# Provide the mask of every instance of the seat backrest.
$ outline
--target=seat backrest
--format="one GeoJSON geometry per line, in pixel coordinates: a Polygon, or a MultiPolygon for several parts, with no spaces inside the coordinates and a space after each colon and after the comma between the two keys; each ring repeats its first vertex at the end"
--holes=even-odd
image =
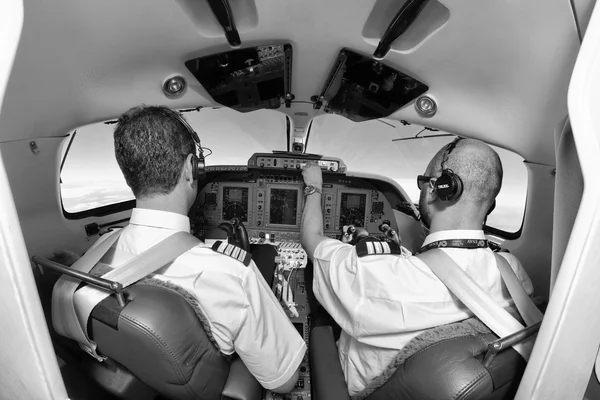
{"type": "Polygon", "coordinates": [[[88,332],[97,345],[99,353],[120,364],[147,385],[169,399],[202,400],[219,399],[229,373],[230,363],[220,352],[212,335],[206,321],[193,297],[184,290],[172,284],[156,279],[146,279],[124,291],[127,303],[121,310],[113,296],[109,296],[95,307],[88,324],[88,332]]]}
{"type": "Polygon", "coordinates": [[[485,353],[487,343],[496,339],[495,334],[481,336],[466,336],[445,340],[429,346],[406,361],[384,385],[368,396],[366,400],[389,400],[399,398],[409,400],[506,400],[513,399],[526,365],[522,357],[512,348],[497,355],[489,369],[484,367],[481,356],[475,358],[475,354],[485,353]]]}
{"type": "Polygon", "coordinates": [[[396,364],[388,375],[383,374],[380,378],[383,383],[373,382],[377,388],[365,399],[370,400],[389,400],[399,398],[409,400],[415,399],[424,400],[504,400],[513,399],[519,384],[526,365],[525,360],[512,348],[505,350],[497,355],[488,369],[483,365],[483,358],[490,343],[498,338],[475,317],[468,320],[431,329],[410,342],[404,357],[402,351],[396,359],[396,364]]]}

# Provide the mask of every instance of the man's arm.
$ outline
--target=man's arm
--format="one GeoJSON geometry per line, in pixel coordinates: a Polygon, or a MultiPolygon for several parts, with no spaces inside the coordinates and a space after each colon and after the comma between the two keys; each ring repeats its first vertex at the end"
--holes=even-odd
{"type": "Polygon", "coordinates": [[[287,393],[293,389],[298,379],[298,370],[306,351],[306,344],[288,318],[253,262],[247,267],[251,269],[243,285],[245,304],[242,310],[242,317],[233,341],[235,350],[249,370],[264,388],[280,393],[287,393]]]}
{"type": "Polygon", "coordinates": [[[293,376],[284,384],[271,390],[276,393],[281,393],[283,394],[291,392],[294,389],[299,377],[299,367],[295,372],[293,376]]]}
{"type": "MultiPolygon", "coordinates": [[[[304,204],[304,208],[301,223],[301,243],[310,260],[314,262],[314,254],[317,247],[323,240],[327,239],[323,233],[323,219],[321,205],[322,193],[316,192],[307,196],[304,204]]],[[[303,177],[304,181],[307,186],[311,185],[317,187],[321,192],[323,187],[322,180],[322,173],[320,168],[316,162],[308,162],[303,170],[303,177]]]]}
{"type": "MultiPolygon", "coordinates": [[[[352,290],[346,291],[343,300],[337,283],[344,281],[349,283],[344,285],[347,289],[351,287],[351,282],[355,282],[353,267],[343,268],[336,264],[335,275],[339,274],[338,279],[332,281],[330,270],[331,262],[338,250],[343,249],[344,255],[337,260],[346,259],[350,246],[336,240],[328,238],[323,235],[323,219],[321,205],[321,194],[315,193],[306,197],[301,224],[301,243],[309,258],[313,263],[314,276],[312,285],[315,297],[341,327],[350,333],[355,321],[350,310],[354,308],[355,302],[359,297],[353,296],[352,290]],[[321,258],[316,258],[316,251],[320,244],[326,241],[327,246],[321,246],[321,258]]],[[[308,162],[303,171],[303,176],[306,186],[312,185],[322,190],[322,173],[320,167],[315,162],[308,162]]]]}

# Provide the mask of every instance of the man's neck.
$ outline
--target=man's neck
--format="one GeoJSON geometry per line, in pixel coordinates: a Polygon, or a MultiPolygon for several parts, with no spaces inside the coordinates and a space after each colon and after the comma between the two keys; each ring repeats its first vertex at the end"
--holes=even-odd
{"type": "Polygon", "coordinates": [[[470,219],[439,218],[434,218],[431,224],[430,228],[429,233],[433,233],[441,231],[454,230],[481,230],[483,226],[483,221],[470,219]]]}
{"type": "Polygon", "coordinates": [[[155,195],[155,196],[138,199],[137,198],[136,207],[141,208],[154,210],[171,212],[187,216],[189,209],[187,202],[179,196],[165,195],[155,195]]]}

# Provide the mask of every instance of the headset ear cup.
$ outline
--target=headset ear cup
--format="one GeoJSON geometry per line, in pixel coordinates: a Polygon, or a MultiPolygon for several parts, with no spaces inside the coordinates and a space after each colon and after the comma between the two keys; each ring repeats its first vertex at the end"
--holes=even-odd
{"type": "Polygon", "coordinates": [[[205,161],[204,157],[201,155],[197,157],[196,158],[196,170],[195,168],[196,175],[196,179],[198,179],[203,180],[205,176],[205,161]]]}
{"type": "Polygon", "coordinates": [[[453,194],[451,198],[451,200],[455,200],[459,198],[461,195],[463,191],[463,184],[461,179],[458,175],[454,174],[452,174],[452,178],[455,183],[455,189],[453,194]]]}
{"type": "Polygon", "coordinates": [[[434,187],[436,193],[441,200],[445,201],[449,200],[452,196],[453,190],[454,185],[450,175],[443,171],[441,176],[436,179],[434,187]]]}
{"type": "Polygon", "coordinates": [[[191,162],[193,177],[193,179],[194,181],[198,179],[198,160],[197,156],[193,155],[192,154],[191,162]]]}
{"type": "Polygon", "coordinates": [[[448,170],[443,170],[441,176],[436,180],[435,185],[435,191],[439,198],[444,201],[448,201],[457,199],[462,193],[463,187],[462,181],[459,176],[448,170]]]}

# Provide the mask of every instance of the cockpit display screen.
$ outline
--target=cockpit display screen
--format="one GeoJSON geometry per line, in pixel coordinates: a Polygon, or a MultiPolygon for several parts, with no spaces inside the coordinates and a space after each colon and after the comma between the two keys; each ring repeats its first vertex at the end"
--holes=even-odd
{"type": "Polygon", "coordinates": [[[269,224],[286,225],[296,225],[298,201],[298,189],[284,189],[272,188],[270,194],[269,219],[269,224]]]}
{"type": "Polygon", "coordinates": [[[248,188],[242,187],[223,187],[223,201],[222,218],[225,220],[229,220],[236,218],[243,222],[248,222],[248,188]]]}
{"type": "Polygon", "coordinates": [[[359,208],[361,204],[361,197],[364,197],[364,195],[356,194],[347,194],[346,197],[347,195],[346,203],[348,208],[359,208]]]}
{"type": "Polygon", "coordinates": [[[365,227],[366,201],[366,194],[358,193],[342,193],[341,196],[340,219],[340,226],[351,225],[361,227],[365,227]]]}

